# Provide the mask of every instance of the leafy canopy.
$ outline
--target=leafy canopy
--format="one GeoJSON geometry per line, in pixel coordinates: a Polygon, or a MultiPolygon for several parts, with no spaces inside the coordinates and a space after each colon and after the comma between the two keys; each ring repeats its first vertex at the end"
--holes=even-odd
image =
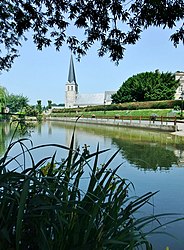
{"type": "Polygon", "coordinates": [[[23,95],[17,95],[11,94],[7,96],[7,105],[9,108],[11,113],[22,111],[28,104],[29,100],[28,97],[24,97],[23,95]]]}
{"type": "Polygon", "coordinates": [[[129,78],[125,81],[117,92],[116,94],[112,95],[113,104],[114,103],[119,103],[137,101],[151,101],[166,100],[170,100],[174,99],[174,95],[178,86],[179,86],[179,81],[175,79],[175,75],[169,72],[163,73],[164,72],[160,73],[157,69],[155,72],[148,72],[140,73],[129,78]]]}
{"type": "Polygon", "coordinates": [[[124,51],[127,44],[135,44],[140,37],[142,31],[151,26],[155,26],[172,29],[178,25],[178,29],[174,31],[170,38],[175,46],[184,41],[184,25],[182,21],[184,17],[184,4],[183,0],[115,0],[76,0],[72,1],[68,0],[11,0],[1,0],[0,7],[0,71],[4,69],[8,70],[11,66],[14,60],[18,55],[18,48],[26,37],[27,32],[31,31],[33,41],[39,50],[45,47],[49,46],[53,43],[58,51],[65,42],[69,47],[79,58],[86,53],[89,48],[97,41],[99,42],[98,56],[103,56],[108,53],[111,59],[116,62],[123,58],[124,51]],[[74,35],[74,28],[81,29],[84,33],[82,37],[74,35]],[[69,31],[69,30],[72,30],[72,36],[69,31]]]}

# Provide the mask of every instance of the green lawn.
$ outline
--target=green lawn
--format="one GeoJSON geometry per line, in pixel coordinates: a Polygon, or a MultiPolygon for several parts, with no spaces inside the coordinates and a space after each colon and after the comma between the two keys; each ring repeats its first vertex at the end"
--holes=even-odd
{"type": "Polygon", "coordinates": [[[155,114],[158,116],[179,116],[180,114],[180,112],[173,112],[172,109],[142,109],[138,110],[133,110],[109,111],[102,110],[102,111],[81,112],[79,112],[73,113],[75,112],[69,113],[52,113],[51,116],[56,117],[61,117],[65,116],[69,117],[83,115],[84,117],[86,116],[90,116],[95,115],[95,117],[104,116],[110,116],[114,117],[115,115],[124,116],[152,116],[150,115],[155,114]]]}

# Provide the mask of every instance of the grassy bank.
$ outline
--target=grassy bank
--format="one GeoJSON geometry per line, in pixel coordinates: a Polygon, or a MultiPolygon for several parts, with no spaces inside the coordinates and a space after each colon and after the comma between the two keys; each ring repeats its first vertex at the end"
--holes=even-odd
{"type": "Polygon", "coordinates": [[[179,118],[180,112],[173,112],[172,109],[149,109],[131,110],[117,110],[107,111],[104,109],[105,110],[97,111],[85,111],[67,112],[67,109],[66,112],[52,112],[51,116],[54,117],[73,117],[82,115],[82,116],[86,117],[95,115],[95,117],[105,116],[109,117],[113,116],[112,117],[119,115],[117,116],[150,116],[154,114],[155,114],[158,116],[178,116],[179,118]]]}

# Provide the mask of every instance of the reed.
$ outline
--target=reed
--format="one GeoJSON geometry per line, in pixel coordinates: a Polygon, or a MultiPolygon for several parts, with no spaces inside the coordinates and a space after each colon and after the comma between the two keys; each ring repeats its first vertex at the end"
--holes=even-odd
{"type": "Polygon", "coordinates": [[[90,153],[86,147],[83,148],[81,153],[80,148],[74,149],[74,132],[71,141],[70,147],[56,144],[39,145],[34,147],[29,139],[21,139],[11,142],[4,155],[0,160],[0,249],[13,250],[35,249],[48,250],[52,249],[63,250],[96,250],[107,249],[111,250],[126,249],[139,249],[141,246],[148,250],[153,248],[147,239],[148,234],[154,232],[154,228],[146,232],[145,228],[154,221],[158,222],[155,230],[162,226],[157,220],[164,215],[153,215],[140,218],[136,218],[137,211],[148,202],[155,193],[150,192],[145,194],[140,197],[129,197],[129,191],[131,183],[117,175],[117,171],[122,165],[116,166],[112,169],[109,168],[118,153],[113,154],[108,161],[101,166],[99,162],[99,156],[108,150],[100,150],[98,145],[95,153],[90,153]],[[34,150],[44,150],[49,147],[54,147],[56,151],[52,156],[42,158],[37,161],[34,160],[34,150]],[[59,161],[57,159],[57,151],[61,149],[67,152],[66,158],[59,161]],[[20,146],[20,153],[13,157],[10,157],[12,148],[20,146]],[[29,156],[29,164],[26,162],[29,156]],[[13,166],[13,171],[9,168],[13,166]],[[30,147],[27,146],[30,141],[30,147]]]}

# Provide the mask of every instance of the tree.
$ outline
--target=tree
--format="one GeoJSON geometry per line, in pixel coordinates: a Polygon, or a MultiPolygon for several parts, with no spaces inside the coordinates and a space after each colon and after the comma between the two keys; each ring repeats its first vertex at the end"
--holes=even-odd
{"type": "Polygon", "coordinates": [[[160,73],[157,69],[155,72],[146,72],[135,75],[129,78],[125,81],[117,92],[116,94],[112,95],[113,104],[114,103],[119,103],[137,101],[146,101],[167,100],[172,100],[176,91],[176,90],[179,85],[179,81],[175,79],[175,75],[169,72],[163,73],[164,72],[160,73]]]}
{"type": "Polygon", "coordinates": [[[47,108],[50,109],[52,108],[52,101],[50,100],[48,100],[48,104],[47,108]]]}
{"type": "Polygon", "coordinates": [[[5,87],[0,86],[0,112],[3,112],[5,107],[6,107],[8,93],[5,87]]]}
{"type": "Polygon", "coordinates": [[[98,56],[103,56],[108,53],[110,58],[116,62],[123,58],[124,51],[127,44],[135,44],[140,37],[142,31],[150,26],[154,26],[171,29],[177,27],[178,23],[178,29],[174,31],[170,38],[175,46],[184,41],[184,25],[182,21],[184,17],[184,4],[183,0],[99,0],[76,0],[72,1],[68,0],[52,0],[54,1],[46,0],[16,0],[12,1],[6,0],[1,0],[0,7],[0,42],[1,46],[0,53],[0,70],[8,70],[11,66],[14,60],[18,55],[18,48],[26,38],[28,31],[31,31],[33,40],[39,50],[54,43],[58,51],[65,42],[69,47],[79,58],[86,53],[89,48],[97,41],[99,42],[98,56]],[[75,26],[73,28],[82,29],[84,33],[83,37],[79,36],[77,37],[73,35],[74,32],[72,28],[72,36],[69,34],[71,26],[75,26]]]}
{"type": "Polygon", "coordinates": [[[29,101],[28,97],[24,97],[23,95],[18,95],[10,94],[9,96],[8,94],[7,101],[7,105],[9,108],[11,113],[13,113],[21,111],[27,106],[29,101]]]}
{"type": "Polygon", "coordinates": [[[37,116],[38,114],[38,110],[34,107],[36,106],[31,105],[27,105],[24,110],[24,111],[27,117],[28,116],[37,116]]]}
{"type": "Polygon", "coordinates": [[[39,114],[41,114],[42,111],[42,107],[41,100],[37,100],[37,104],[36,108],[39,114]]]}

